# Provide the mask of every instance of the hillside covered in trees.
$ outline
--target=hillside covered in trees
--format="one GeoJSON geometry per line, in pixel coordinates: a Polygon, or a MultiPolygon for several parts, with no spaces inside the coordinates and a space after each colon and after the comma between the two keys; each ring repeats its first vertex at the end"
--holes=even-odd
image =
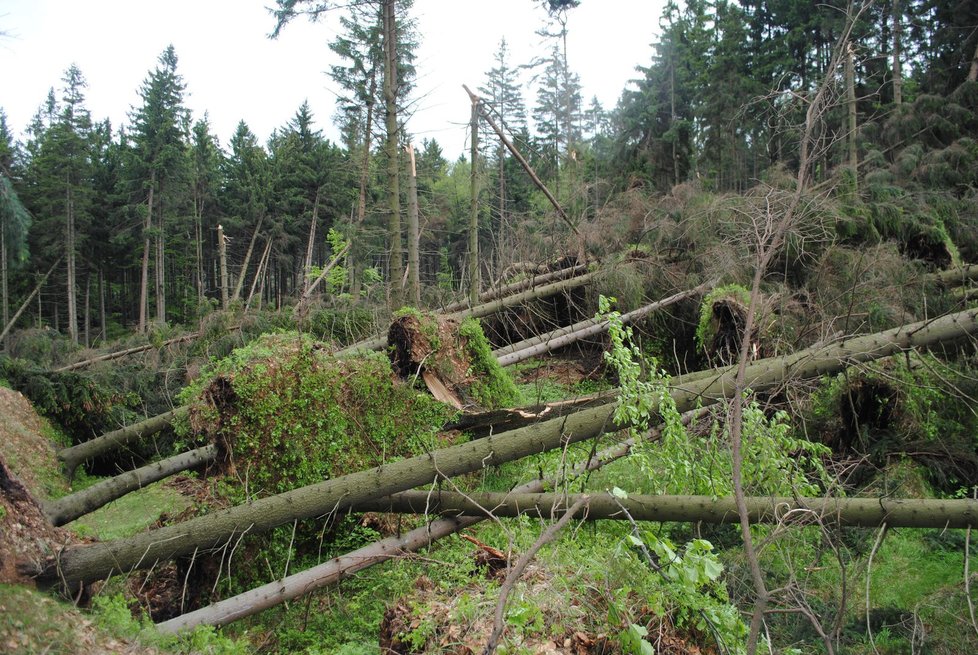
{"type": "Polygon", "coordinates": [[[544,0],[543,51],[534,61],[515,61],[502,39],[490,70],[473,72],[458,101],[471,104],[468,153],[451,161],[437,140],[412,136],[420,39],[412,0],[276,0],[268,30],[282,40],[295,20],[329,22],[337,62],[327,73],[342,95],[332,120],[342,138],[334,143],[307,102],[263,143],[243,120],[226,145],[189,109],[177,51],[170,45],[147,74],[125,126],[90,115],[84,71],[70,65],[27,126],[10,126],[0,106],[0,649],[5,652],[398,653],[978,653],[970,528],[978,523],[978,73],[978,5],[940,0],[805,3],[768,0],[666,2],[651,50],[613,108],[585,98],[566,48],[580,0],[544,0]]]}

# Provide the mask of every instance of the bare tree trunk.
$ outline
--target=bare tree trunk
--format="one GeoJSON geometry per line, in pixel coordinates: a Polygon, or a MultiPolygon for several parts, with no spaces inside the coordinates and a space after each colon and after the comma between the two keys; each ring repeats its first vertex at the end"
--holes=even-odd
{"type": "Polygon", "coordinates": [[[71,447],[60,450],[57,454],[58,458],[64,465],[68,478],[71,479],[76,468],[85,461],[147,436],[157,433],[171,426],[174,420],[188,412],[188,406],[181,406],[167,412],[98,437],[71,447]]]}
{"type": "Polygon", "coordinates": [[[147,212],[143,227],[144,235],[144,244],[141,268],[138,333],[145,333],[147,325],[148,301],[148,282],[150,251],[151,242],[150,237],[150,232],[152,228],[153,203],[155,186],[155,170],[151,175],[150,186],[147,199],[147,212]]]}
{"type": "Polygon", "coordinates": [[[848,139],[847,137],[849,167],[853,176],[854,189],[858,189],[858,163],[857,136],[857,114],[855,84],[855,75],[854,54],[852,44],[849,42],[846,54],[845,67],[845,73],[847,93],[848,139]]]}
{"type": "Polygon", "coordinates": [[[66,263],[67,318],[69,338],[73,344],[79,344],[78,325],[78,317],[76,291],[76,266],[75,253],[76,249],[74,197],[71,189],[70,180],[66,180],[66,214],[65,237],[66,263]]]}
{"type": "Polygon", "coordinates": [[[408,300],[417,307],[421,305],[420,290],[420,237],[419,214],[417,186],[417,174],[414,148],[412,144],[407,144],[406,149],[409,155],[410,171],[408,182],[408,219],[407,242],[409,275],[408,280],[408,300]]]}
{"type": "Polygon", "coordinates": [[[269,257],[272,244],[272,239],[268,237],[266,245],[253,278],[249,293],[245,305],[245,312],[249,311],[255,292],[256,286],[263,275],[265,271],[269,257]]]}
{"type": "Polygon", "coordinates": [[[99,268],[99,291],[99,304],[100,338],[103,342],[107,340],[107,330],[105,304],[105,290],[104,273],[101,265],[99,268]]]}
{"type": "Polygon", "coordinates": [[[91,275],[89,272],[86,276],[85,296],[84,315],[84,344],[86,348],[89,348],[91,344],[90,334],[91,330],[91,304],[90,300],[91,282],[91,275]]]}
{"type": "MultiPolygon", "coordinates": [[[[356,240],[365,218],[367,185],[368,185],[371,153],[372,135],[376,89],[376,62],[375,60],[370,72],[368,98],[365,105],[367,110],[364,135],[364,150],[361,162],[359,180],[359,187],[354,232],[351,236],[351,241],[356,240]]],[[[358,256],[351,251],[350,257],[351,277],[351,292],[354,302],[359,302],[362,282],[363,265],[358,256]]]]}
{"type": "Polygon", "coordinates": [[[220,223],[217,228],[218,253],[220,270],[220,288],[221,306],[222,310],[227,310],[229,302],[228,295],[228,275],[226,255],[226,244],[223,227],[220,223]]]}
{"type": "Polygon", "coordinates": [[[349,250],[351,246],[348,242],[333,258],[323,269],[317,277],[309,286],[295,306],[292,316],[299,317],[302,315],[309,300],[318,286],[333,268],[341,261],[343,257],[349,250]]]}
{"type": "Polygon", "coordinates": [[[892,5],[893,36],[892,59],[892,77],[893,99],[893,104],[899,107],[902,103],[903,78],[902,73],[902,26],[903,12],[901,0],[893,0],[892,5]]]}
{"type": "MultiPolygon", "coordinates": [[[[4,214],[0,212],[0,288],[2,291],[2,325],[6,326],[9,322],[8,272],[8,263],[6,241],[6,219],[4,214]]],[[[6,351],[8,346],[6,337],[0,342],[0,346],[6,351]]]]}
{"type": "Polygon", "coordinates": [[[972,82],[978,81],[978,46],[976,46],[976,49],[972,59],[969,71],[967,78],[967,81],[972,82]]]}
{"type": "MultiPolygon", "coordinates": [[[[877,527],[885,522],[888,527],[940,528],[964,529],[970,526],[978,527],[978,501],[972,500],[819,497],[815,498],[783,497],[745,497],[751,524],[784,522],[786,516],[795,515],[802,524],[817,521],[846,526],[877,527]]],[[[407,491],[355,506],[355,510],[425,515],[434,513],[449,516],[486,516],[487,507],[495,517],[529,516],[547,520],[563,517],[569,506],[585,494],[497,492],[479,492],[459,493],[439,490],[433,493],[426,491],[407,491]]],[[[622,508],[638,521],[671,522],[739,523],[735,500],[731,497],[656,495],[629,494],[626,500],[603,494],[592,495],[588,513],[582,520],[627,520],[622,508]]]]}
{"type": "Polygon", "coordinates": [[[157,204],[159,208],[157,224],[158,233],[156,237],[156,256],[155,267],[156,289],[156,320],[160,325],[164,325],[166,321],[165,307],[166,303],[165,278],[165,262],[164,258],[165,250],[165,225],[164,218],[163,185],[161,180],[160,198],[157,204]]]}
{"type": "Polygon", "coordinates": [[[37,284],[27,298],[15,313],[13,317],[6,324],[0,334],[0,342],[3,342],[12,328],[25,310],[35,295],[38,295],[38,318],[40,322],[41,308],[39,292],[51,274],[57,267],[63,259],[61,255],[37,284]]]}
{"type": "Polygon", "coordinates": [[[470,189],[469,239],[468,250],[469,300],[473,305],[478,302],[480,287],[479,237],[478,233],[479,225],[479,176],[478,172],[479,150],[479,117],[481,100],[473,96],[471,100],[470,136],[471,143],[470,154],[470,166],[471,170],[470,189]]]}
{"type": "MultiPolygon", "coordinates": [[[[258,237],[259,231],[264,219],[264,212],[259,217],[259,218],[250,241],[235,288],[233,295],[230,302],[239,300],[248,268],[250,264],[250,260],[254,251],[254,247],[258,237]]],[[[315,224],[315,210],[314,212],[313,224],[315,224]]],[[[314,233],[310,235],[310,239],[314,238],[314,233]]],[[[318,201],[318,193],[317,195],[317,203],[318,201]]],[[[311,258],[311,254],[308,256],[311,258]]]]}
{"type": "MultiPolygon", "coordinates": [[[[318,219],[318,214],[321,189],[317,189],[315,197],[307,243],[306,255],[304,264],[303,275],[303,282],[302,289],[304,293],[309,287],[313,263],[313,259],[318,219]]],[[[254,236],[251,243],[254,243],[254,236]]],[[[256,230],[255,236],[258,235],[256,230]]]]}
{"type": "MultiPolygon", "coordinates": [[[[614,422],[614,405],[597,407],[472,442],[460,444],[261,499],[125,539],[65,549],[41,571],[31,571],[42,585],[65,584],[69,589],[120,572],[153,566],[156,562],[203,550],[218,548],[245,533],[256,534],[293,521],[343,511],[371,500],[423,485],[441,477],[453,477],[586,440],[627,426],[614,422]]],[[[978,332],[978,310],[969,310],[829,345],[718,372],[716,376],[670,391],[680,413],[733,396],[748,387],[757,391],[779,386],[789,377],[814,377],[838,371],[856,363],[871,361],[913,348],[927,346],[963,337],[978,332]]],[[[657,412],[657,403],[653,402],[649,413],[657,412]]]]}
{"type": "Polygon", "coordinates": [[[212,461],[217,457],[217,447],[212,444],[171,457],[102,481],[83,490],[44,504],[44,512],[50,522],[56,526],[61,526],[95,510],[116,499],[145,486],[185,470],[197,467],[212,461]]]}
{"type": "Polygon", "coordinates": [[[388,183],[388,238],[390,250],[389,276],[390,307],[397,309],[401,303],[401,288],[403,273],[401,234],[398,146],[399,134],[397,100],[398,79],[397,74],[397,35],[395,5],[395,0],[383,0],[383,24],[385,60],[383,90],[385,102],[385,119],[386,135],[384,148],[387,159],[388,183]]]}
{"type": "MultiPolygon", "coordinates": [[[[536,274],[529,278],[487,290],[479,295],[479,302],[483,303],[552,282],[572,277],[586,272],[587,264],[580,264],[575,266],[561,269],[551,272],[536,274]]],[[[447,304],[436,311],[440,313],[450,313],[463,310],[472,307],[468,300],[447,304]]]]}
{"type": "Polygon", "coordinates": [[[203,245],[203,213],[204,201],[196,184],[195,186],[194,213],[195,241],[195,270],[198,306],[202,303],[205,297],[203,245]]]}

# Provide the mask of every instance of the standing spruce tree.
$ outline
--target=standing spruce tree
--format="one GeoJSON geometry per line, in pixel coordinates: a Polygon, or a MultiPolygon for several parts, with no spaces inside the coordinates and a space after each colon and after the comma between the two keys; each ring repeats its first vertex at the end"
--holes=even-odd
{"type": "Polygon", "coordinates": [[[186,165],[185,138],[189,115],[183,104],[184,83],[177,71],[177,57],[171,44],[159,57],[157,66],[144,81],[140,91],[142,105],[132,113],[133,171],[138,185],[140,198],[145,198],[146,209],[143,230],[144,244],[140,288],[138,331],[145,332],[147,323],[149,274],[151,246],[155,245],[155,284],[156,320],[163,324],[166,319],[165,265],[164,259],[166,231],[167,200],[175,196],[169,187],[170,182],[176,183],[186,165]]]}
{"type": "MultiPolygon", "coordinates": [[[[230,141],[230,154],[221,163],[222,174],[221,179],[222,192],[220,196],[222,219],[226,234],[251,235],[252,239],[249,243],[249,252],[253,252],[254,241],[272,209],[275,192],[271,162],[268,155],[243,119],[238,125],[230,141]]],[[[284,244],[288,242],[282,220],[269,219],[270,225],[265,228],[266,237],[276,243],[284,244]]],[[[242,282],[247,277],[250,257],[246,256],[243,261],[235,288],[239,295],[242,282]]],[[[212,277],[214,287],[220,287],[220,276],[214,271],[212,277]]],[[[229,258],[236,259],[245,255],[232,250],[229,258]]],[[[232,240],[232,244],[243,243],[247,240],[243,237],[232,240]]],[[[230,296],[231,290],[223,290],[230,296]]],[[[274,136],[273,142],[280,137],[274,136]]]]}
{"type": "MultiPolygon", "coordinates": [[[[205,300],[206,280],[205,270],[207,270],[204,254],[204,235],[209,235],[213,225],[216,230],[217,200],[221,180],[220,173],[223,157],[219,144],[215,136],[211,134],[207,115],[203,119],[196,121],[192,129],[189,155],[190,159],[190,175],[195,247],[194,285],[196,290],[198,307],[205,300]]],[[[212,248],[207,248],[207,252],[212,252],[212,248]]]]}
{"type": "MultiPolygon", "coordinates": [[[[35,119],[32,142],[29,146],[30,157],[28,178],[31,186],[29,194],[31,210],[37,218],[33,231],[39,256],[53,263],[59,257],[64,257],[65,315],[67,332],[73,344],[79,342],[77,295],[77,257],[85,231],[78,232],[90,219],[92,181],[91,118],[84,104],[85,80],[80,70],[74,64],[64,73],[62,98],[59,104],[50,93],[43,112],[45,117],[35,119]]],[[[58,306],[55,302],[55,326],[60,327],[58,306]]]]}
{"type": "MultiPolygon", "coordinates": [[[[487,110],[494,114],[500,128],[512,134],[526,127],[526,109],[520,86],[519,71],[510,64],[508,47],[505,38],[502,38],[494,58],[496,64],[486,74],[486,81],[479,89],[482,98],[487,110]]],[[[496,239],[497,269],[502,270],[508,262],[503,260],[512,256],[508,226],[508,196],[507,162],[509,158],[505,147],[500,141],[495,150],[494,175],[496,196],[492,218],[496,239]]],[[[485,142],[499,141],[494,134],[489,133],[485,142]]]]}

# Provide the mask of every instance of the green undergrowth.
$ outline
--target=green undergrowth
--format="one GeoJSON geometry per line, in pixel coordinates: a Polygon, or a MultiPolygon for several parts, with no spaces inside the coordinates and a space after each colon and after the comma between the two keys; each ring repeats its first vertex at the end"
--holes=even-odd
{"type": "Polygon", "coordinates": [[[0,651],[12,655],[102,655],[109,653],[136,655],[191,653],[198,655],[243,655],[252,652],[250,644],[243,640],[232,640],[210,627],[199,628],[181,637],[160,635],[147,619],[135,619],[122,596],[97,596],[90,611],[79,610],[70,604],[24,586],[0,584],[0,651]]]}
{"type": "Polygon", "coordinates": [[[499,364],[493,355],[489,342],[484,334],[478,319],[470,318],[462,322],[459,327],[459,334],[464,340],[466,349],[471,359],[471,372],[475,379],[471,387],[471,393],[482,406],[488,408],[497,408],[511,406],[517,403],[520,395],[511,377],[499,364]]]}

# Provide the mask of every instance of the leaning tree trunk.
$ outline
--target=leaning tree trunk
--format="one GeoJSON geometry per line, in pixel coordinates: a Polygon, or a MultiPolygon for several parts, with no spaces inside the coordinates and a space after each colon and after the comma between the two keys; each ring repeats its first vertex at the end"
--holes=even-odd
{"type": "Polygon", "coordinates": [[[147,344],[109,353],[53,369],[53,372],[65,372],[89,366],[96,363],[113,360],[153,349],[161,349],[168,346],[196,339],[200,336],[200,332],[196,332],[168,340],[159,345],[153,344],[147,344]]]}
{"type": "Polygon", "coordinates": [[[217,447],[212,444],[183,453],[116,476],[105,480],[83,490],[44,504],[44,513],[53,525],[60,526],[91,512],[118,498],[147,485],[175,474],[213,461],[217,455],[217,447]]]}
{"type": "Polygon", "coordinates": [[[382,14],[384,55],[385,55],[383,90],[385,105],[385,134],[384,150],[387,162],[388,185],[387,189],[388,205],[388,235],[390,250],[389,275],[389,289],[391,306],[394,310],[400,307],[403,266],[402,257],[398,149],[399,127],[398,129],[397,102],[398,84],[397,69],[398,63],[395,0],[383,0],[382,14]]]}
{"type": "MultiPolygon", "coordinates": [[[[361,503],[426,484],[442,477],[453,477],[582,441],[626,427],[614,422],[614,406],[602,406],[552,420],[307,486],[125,539],[65,549],[41,571],[35,571],[41,584],[52,585],[61,582],[70,588],[120,572],[153,566],[157,562],[199,551],[217,548],[246,533],[260,533],[295,520],[311,518],[349,509],[361,503]]],[[[742,388],[762,390],[778,386],[790,378],[814,377],[841,370],[855,363],[871,361],[909,349],[961,338],[978,331],[978,310],[969,310],[784,356],[759,361],[743,370],[742,388]]],[[[680,412],[730,397],[738,386],[735,367],[670,392],[680,412]]],[[[653,401],[648,411],[655,412],[657,403],[653,401]]]]}
{"type": "MultiPolygon", "coordinates": [[[[479,302],[484,303],[553,282],[573,277],[586,272],[587,264],[578,264],[578,265],[560,269],[550,272],[535,274],[529,278],[488,290],[479,295],[479,302]]],[[[441,313],[450,313],[460,311],[473,306],[466,300],[446,305],[436,310],[441,313]]]]}
{"type": "Polygon", "coordinates": [[[188,412],[188,406],[181,406],[167,412],[114,431],[93,439],[59,451],[57,455],[63,464],[70,480],[74,472],[81,463],[126,444],[139,439],[162,431],[169,427],[177,418],[188,412]]]}

